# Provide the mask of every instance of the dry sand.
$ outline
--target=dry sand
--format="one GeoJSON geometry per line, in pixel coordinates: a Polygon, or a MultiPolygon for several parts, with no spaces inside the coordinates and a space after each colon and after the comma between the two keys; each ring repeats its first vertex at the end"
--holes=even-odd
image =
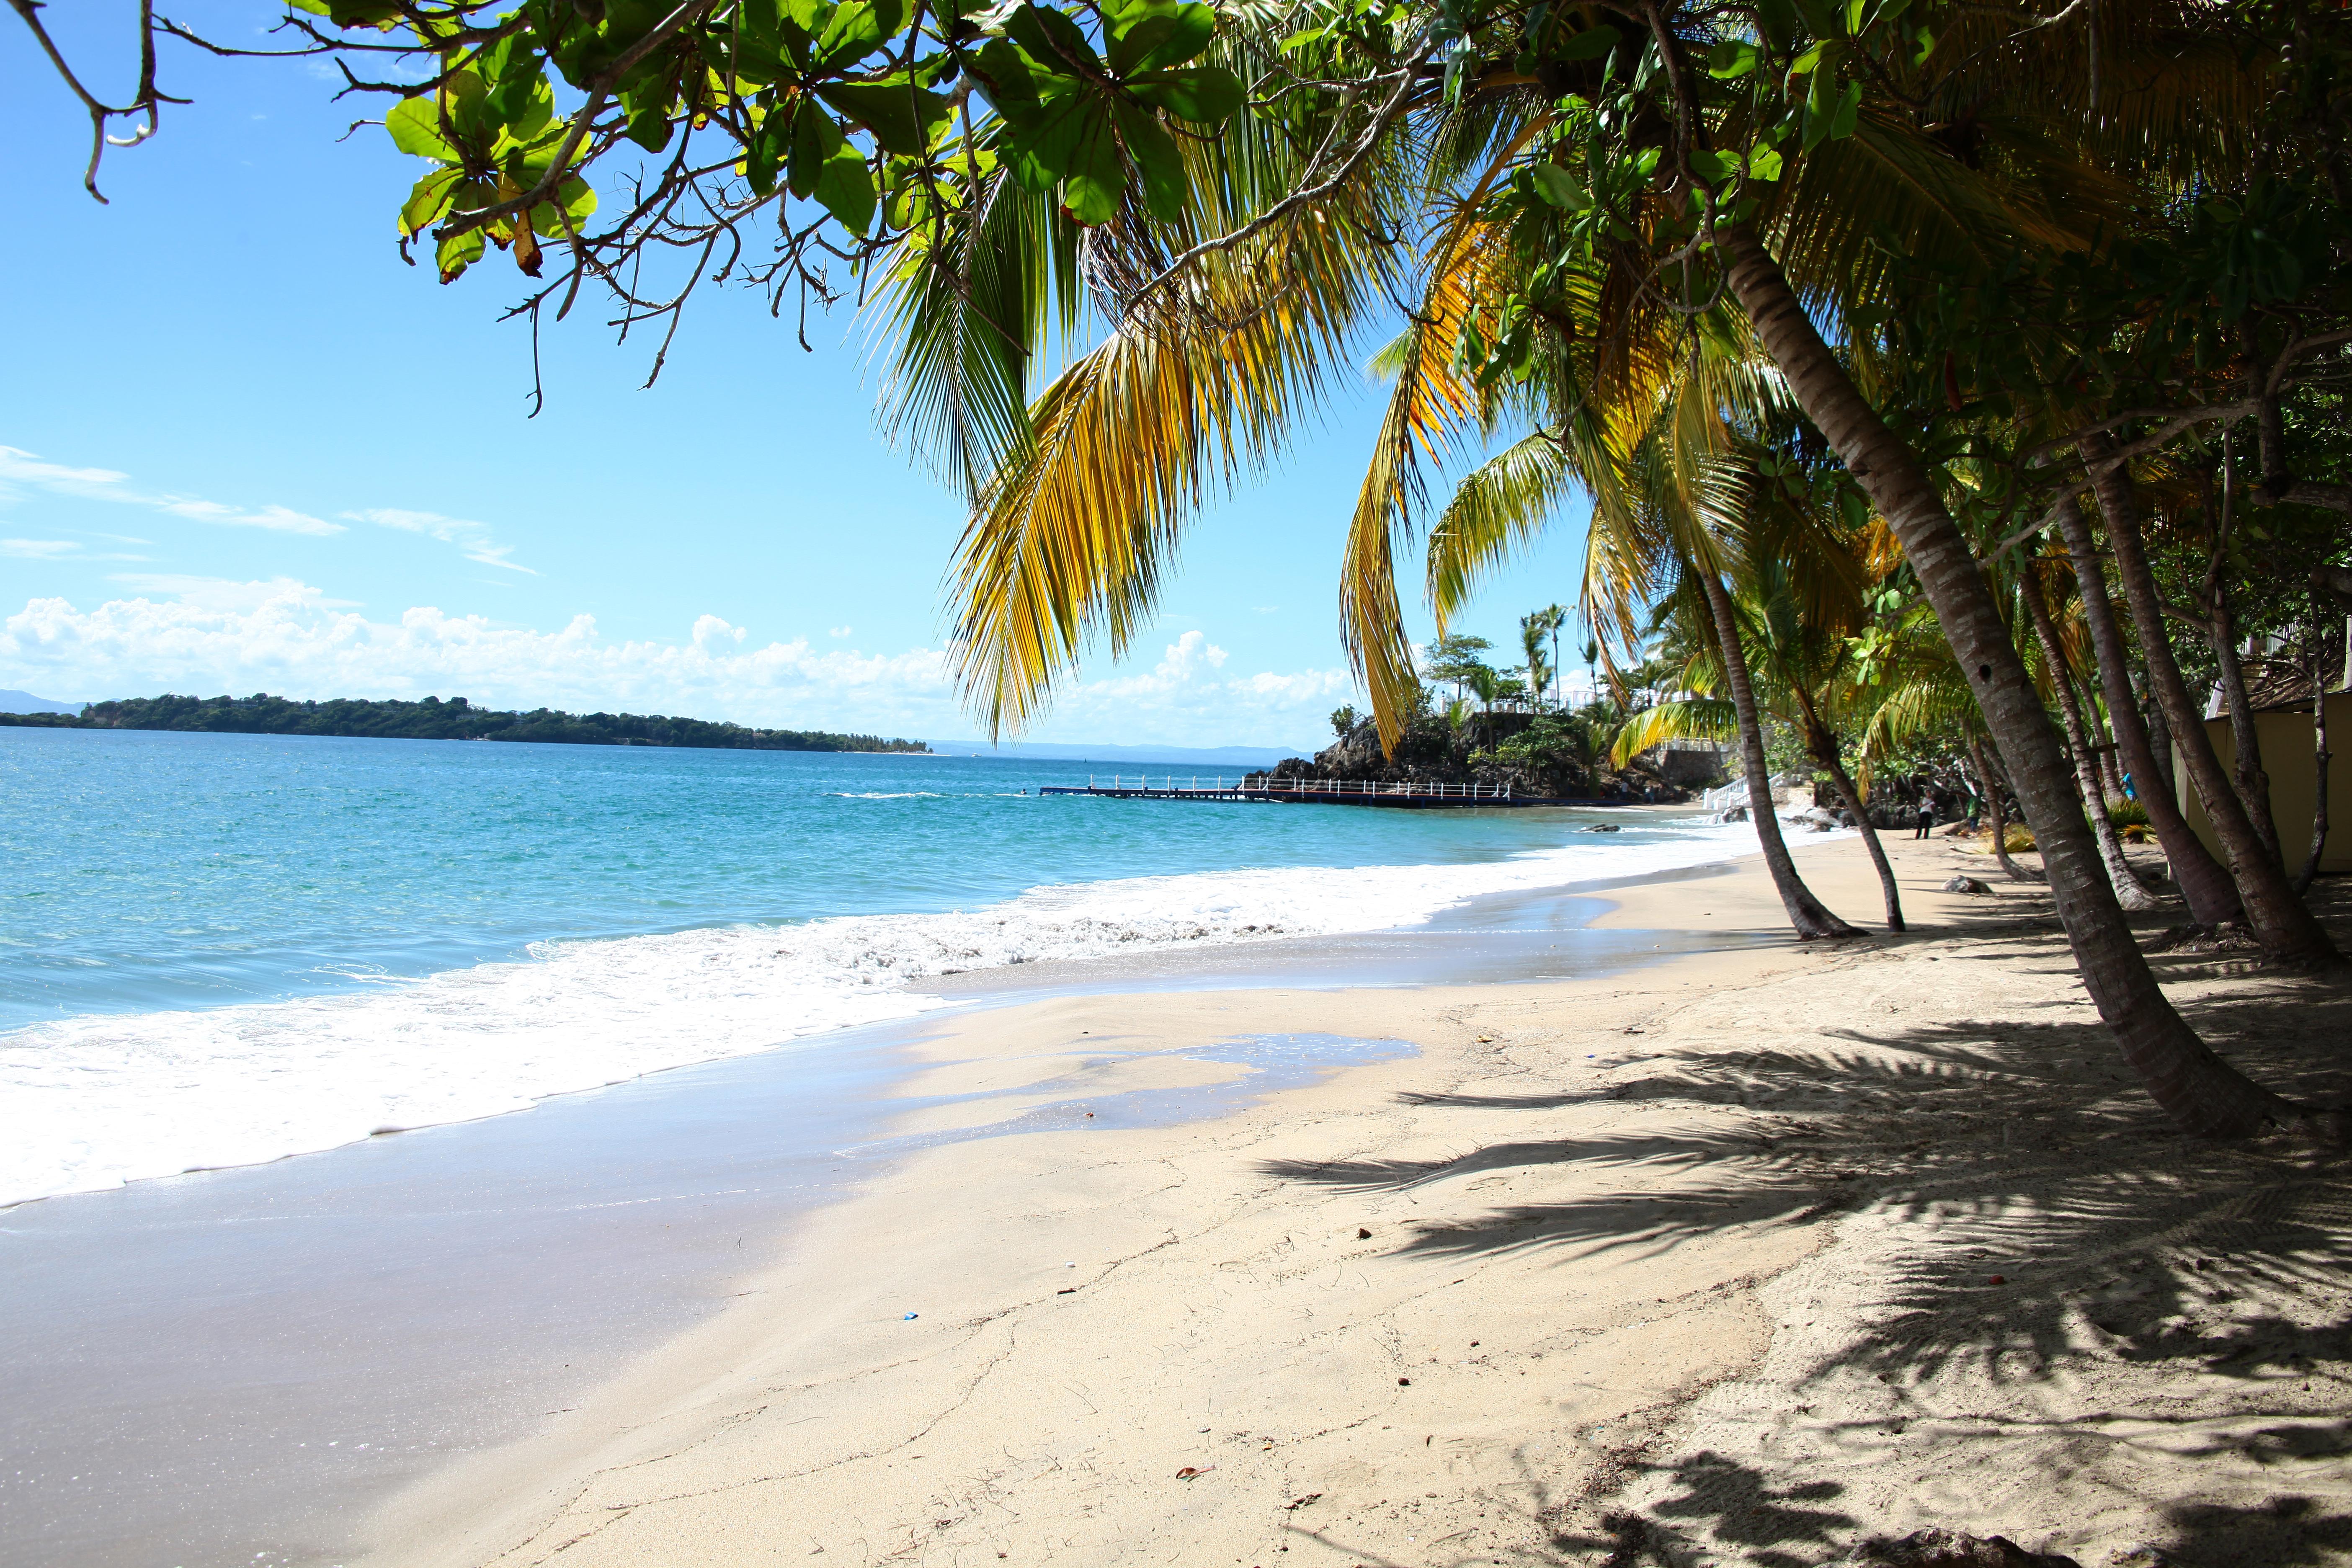
{"type": "MultiPolygon", "coordinates": [[[[1064,997],[967,1016],[940,1028],[919,1095],[1035,1084],[1039,1101],[1237,1072],[1174,1053],[1242,1035],[1305,1031],[1412,1040],[1417,1057],[1351,1068],[1216,1120],[1157,1130],[1029,1133],[936,1147],[809,1224],[733,1307],[515,1448],[466,1461],[379,1517],[371,1563],[434,1564],[1072,1563],[1286,1564],[1823,1563],[1867,1536],[1944,1524],[2103,1563],[2147,1546],[2189,1568],[2352,1562],[2352,1283],[2344,1272],[2352,1222],[2343,1165],[2284,1141],[2224,1148],[2176,1138],[2129,1083],[2074,976],[2042,896],[1944,841],[1894,841],[1912,934],[1683,957],[1613,980],[1515,986],[1064,997]],[[1956,868],[1997,880],[1984,898],[1935,891],[1956,868]]],[[[2164,956],[2167,984],[2217,1045],[2273,1085],[2315,1098],[2346,1092],[2352,985],[2252,973],[2241,956],[2164,956]]],[[[1728,873],[1619,890],[1611,925],[1750,931],[1780,924],[1769,884],[1751,861],[1728,873]]],[[[1876,924],[1877,889],[1855,841],[1802,845],[1806,875],[1842,913],[1876,924]]]]}

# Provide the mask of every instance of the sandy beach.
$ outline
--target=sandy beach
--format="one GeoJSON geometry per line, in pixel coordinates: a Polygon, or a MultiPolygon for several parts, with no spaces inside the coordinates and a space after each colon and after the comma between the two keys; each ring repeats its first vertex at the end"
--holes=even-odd
{"type": "MultiPolygon", "coordinates": [[[[2284,1139],[2232,1148],[2181,1141],[2130,1084],[2076,982],[2043,895],[1945,840],[1891,842],[1913,931],[1836,946],[1727,941],[1781,926],[1758,863],[1612,891],[1611,929],[1721,934],[1725,942],[1607,978],[1515,984],[1063,994],[954,1016],[930,1026],[901,1132],[1050,1108],[1035,1132],[938,1143],[804,1221],[727,1308],[517,1442],[453,1465],[402,1494],[362,1531],[369,1563],[1138,1563],[1271,1564],[1824,1563],[1868,1539],[1941,1524],[2097,1563],[2352,1563],[2351,1196],[2339,1162],[2284,1139]],[[1136,1090],[1180,1091],[1241,1077],[1234,1042],[1306,1035],[1407,1044],[1204,1121],[1088,1129],[1084,1105],[1136,1090]],[[1937,891],[1956,869],[1988,879],[1989,896],[1937,891]]],[[[2216,1045],[2274,1087],[2310,1099],[2346,1093],[2352,986],[2252,971],[2239,953],[2160,957],[2169,990],[2216,1045]]],[[[1805,875],[1841,912],[1876,927],[1877,890],[1858,841],[1801,845],[1805,875]]],[[[2342,889],[2314,895],[2342,930],[2342,889]]]]}

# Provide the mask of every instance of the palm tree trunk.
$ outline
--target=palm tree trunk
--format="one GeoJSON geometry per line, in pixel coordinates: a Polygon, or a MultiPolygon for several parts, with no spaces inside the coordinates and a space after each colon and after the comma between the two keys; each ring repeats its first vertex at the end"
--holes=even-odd
{"type": "Polygon", "coordinates": [[[1728,593],[1713,569],[1693,563],[1706,592],[1734,705],[1749,795],[1750,814],[1767,865],[1799,940],[1840,939],[1863,934],[1822,906],[1801,879],[1786,847],[1772,804],[1769,771],[1754,694],[1728,593]]]}
{"type": "Polygon", "coordinates": [[[1833,742],[1827,755],[1815,757],[1829,772],[1848,809],[1852,810],[1880,882],[1887,928],[1894,932],[1906,930],[1900,905],[1898,887],[1889,861],[1855,784],[1838,755],[1833,742]]]}
{"type": "Polygon", "coordinates": [[[2063,649],[2044,595],[2031,563],[2021,574],[2021,591],[2051,673],[2086,808],[2110,881],[2122,908],[2143,912],[2161,907],[2161,900],[2150,892],[2133,871],[2105,807],[2105,792],[2063,649]]]}
{"type": "Polygon", "coordinates": [[[2292,890],[2283,868],[2262,842],[2231,783],[2221,769],[2196,704],[2190,699],[2166,637],[2161,598],[2140,539],[2136,499],[2123,465],[2099,462],[2109,445],[2102,436],[2081,442],[2107,523],[2108,539],[2126,592],[2152,685],[2163,707],[2179,754],[2220,840],[2254,938],[2273,961],[2302,965],[2331,965],[2342,962],[2333,941],[2292,890]]]}
{"type": "Polygon", "coordinates": [[[2062,497],[2055,510],[2073,563],[2085,625],[2090,633],[2112,726],[2126,769],[2135,777],[2137,791],[2195,924],[2210,928],[2240,918],[2242,907],[2235,882],[2188,825],[2170,785],[2168,770],[2161,765],[2155,739],[2142,724],[2137,698],[2131,686],[2129,663],[2088,522],[2072,495],[2062,497]]]}
{"type": "Polygon", "coordinates": [[[2329,678],[2326,640],[2315,637],[2313,721],[2315,736],[2315,792],[2310,848],[2293,885],[2298,896],[2306,892],[2317,875],[2328,830],[2328,789],[2331,755],[2328,745],[2326,702],[2329,678]]]}
{"type": "Polygon", "coordinates": [[[2244,679],[2234,621],[2225,587],[2217,583],[2205,631],[2213,649],[2235,751],[2232,772],[2236,792],[2271,860],[2284,864],[2270,807],[2270,782],[2262,762],[2258,728],[2244,679]]]}
{"type": "MultiPolygon", "coordinates": [[[[2011,880],[2037,885],[2048,881],[2047,874],[2034,872],[2020,866],[2013,858],[2006,841],[2007,818],[2004,795],[2015,793],[2006,775],[1998,768],[1996,756],[1987,754],[1974,737],[1970,737],[1971,754],[1983,786],[1991,821],[1991,842],[1995,859],[2011,880]]],[[[2037,836],[2036,847],[2041,847],[2037,836]]]]}
{"type": "Polygon", "coordinates": [[[1717,227],[1731,288],[1796,398],[1897,536],[2002,752],[2011,758],[2049,871],[2053,898],[2091,999],[2155,1101],[2184,1129],[2209,1135],[2250,1136],[2294,1110],[2213,1054],[2179,1016],[2158,985],[2105,879],[2088,826],[2077,809],[2055,730],[2034,690],[1977,563],[1918,458],[1879,417],[1822,338],[1779,265],[1747,225],[1717,227]]]}
{"type": "Polygon", "coordinates": [[[1853,814],[1880,882],[1887,928],[1895,932],[1906,930],[1901,912],[1898,888],[1890,865],[1856,784],[1843,763],[1838,737],[1822,719],[1811,695],[1801,683],[1791,682],[1790,688],[1800,707],[1807,731],[1808,750],[1816,763],[1828,772],[1847,809],[1853,814]]]}

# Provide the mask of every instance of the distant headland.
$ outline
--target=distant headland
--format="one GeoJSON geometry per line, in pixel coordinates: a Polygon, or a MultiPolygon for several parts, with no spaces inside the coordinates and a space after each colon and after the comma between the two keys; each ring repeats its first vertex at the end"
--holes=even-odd
{"type": "Polygon", "coordinates": [[[671,716],[596,713],[579,715],[543,708],[525,712],[478,708],[463,697],[407,701],[352,699],[302,701],[265,694],[206,699],[166,694],[159,697],[93,703],[74,713],[0,713],[0,727],[106,729],[375,738],[526,742],[545,743],[846,752],[929,753],[930,748],[922,741],[814,731],[769,730],[671,716]]]}

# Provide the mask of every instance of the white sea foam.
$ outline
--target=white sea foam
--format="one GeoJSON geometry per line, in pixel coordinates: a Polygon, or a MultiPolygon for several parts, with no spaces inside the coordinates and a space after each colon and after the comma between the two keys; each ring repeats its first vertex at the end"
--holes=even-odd
{"type": "Polygon", "coordinates": [[[824,1031],[913,1016],[946,1004],[917,984],[946,973],[1144,949],[1410,926],[1477,895],[1647,874],[1730,858],[1753,849],[1752,829],[1690,825],[1675,838],[1625,843],[1578,835],[1560,847],[1490,863],[1228,871],[1050,887],[975,911],[835,918],[791,926],[736,926],[641,937],[541,943],[526,961],[488,963],[341,994],[200,1010],[81,1017],[24,1027],[0,1037],[0,1204],[333,1147],[376,1132],[478,1118],[664,1068],[766,1049],[824,1031]]]}

